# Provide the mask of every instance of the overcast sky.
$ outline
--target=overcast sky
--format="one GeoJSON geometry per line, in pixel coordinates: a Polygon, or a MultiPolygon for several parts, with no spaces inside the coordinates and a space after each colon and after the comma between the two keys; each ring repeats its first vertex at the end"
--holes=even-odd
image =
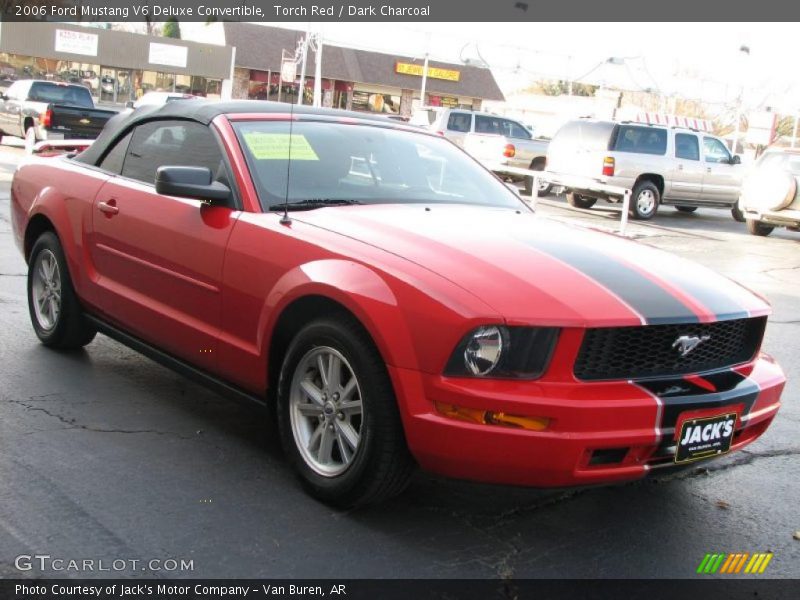
{"type": "MultiPolygon", "coordinates": [[[[458,62],[461,58],[484,59],[490,66],[504,91],[510,92],[542,77],[580,78],[587,83],[604,83],[630,89],[646,88],[693,97],[701,96],[708,102],[730,102],[735,98],[741,85],[745,88],[746,103],[754,107],[768,105],[787,111],[800,107],[800,72],[795,68],[797,25],[787,23],[692,24],[676,23],[357,23],[311,24],[312,31],[321,27],[324,37],[332,43],[388,52],[423,56],[427,50],[435,58],[458,62]],[[623,64],[596,66],[610,57],[626,58],[623,64]],[[751,49],[747,58],[738,49],[744,44],[751,49]]],[[[280,24],[280,26],[305,30],[307,23],[280,24]]]]}

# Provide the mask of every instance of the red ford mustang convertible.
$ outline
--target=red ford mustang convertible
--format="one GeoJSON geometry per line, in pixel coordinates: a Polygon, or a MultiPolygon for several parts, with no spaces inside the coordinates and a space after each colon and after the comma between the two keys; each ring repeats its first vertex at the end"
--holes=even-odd
{"type": "Polygon", "coordinates": [[[715,457],[745,446],[764,432],[776,414],[785,380],[781,369],[760,349],[770,307],[745,288],[694,264],[609,234],[564,226],[537,216],[508,188],[446,139],[377,117],[259,102],[211,103],[192,101],[142,109],[111,124],[91,147],[76,157],[34,158],[17,170],[12,186],[12,215],[15,238],[29,265],[28,292],[32,325],[43,344],[62,349],[82,347],[100,331],[163,363],[225,391],[264,403],[274,409],[283,446],[309,492],[340,507],[375,502],[401,491],[416,464],[443,475],[482,481],[537,486],[570,486],[637,479],[657,469],[715,457]]]}

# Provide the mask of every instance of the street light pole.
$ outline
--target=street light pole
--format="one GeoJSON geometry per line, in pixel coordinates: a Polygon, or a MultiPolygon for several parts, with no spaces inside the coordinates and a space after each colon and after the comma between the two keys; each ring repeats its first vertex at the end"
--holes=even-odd
{"type": "MultiPolygon", "coordinates": [[[[742,109],[744,90],[744,82],[740,79],[741,82],[739,96],[737,103],[735,121],[735,129],[733,141],[732,154],[736,154],[737,150],[740,131],[740,124],[742,113],[742,109]]],[[[750,53],[749,47],[743,44],[739,49],[743,59],[744,58],[748,57],[750,53]]],[[[742,78],[741,69],[739,69],[740,77],[742,78]]]]}
{"type": "Polygon", "coordinates": [[[301,53],[302,55],[301,62],[300,85],[299,83],[298,94],[296,104],[301,105],[303,104],[305,85],[305,80],[309,39],[308,29],[306,35],[301,45],[301,53]]]}
{"type": "Polygon", "coordinates": [[[421,87],[421,96],[420,100],[422,109],[426,104],[425,99],[427,79],[428,67],[429,57],[426,51],[425,55],[423,67],[423,71],[421,87]]]}
{"type": "Polygon", "coordinates": [[[323,47],[323,42],[321,33],[317,33],[316,38],[315,67],[315,73],[313,97],[313,107],[321,107],[321,70],[323,47]]]}

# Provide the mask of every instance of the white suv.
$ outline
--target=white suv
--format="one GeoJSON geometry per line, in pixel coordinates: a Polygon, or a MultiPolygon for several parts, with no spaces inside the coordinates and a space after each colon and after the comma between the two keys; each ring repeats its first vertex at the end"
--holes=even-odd
{"type": "Polygon", "coordinates": [[[578,119],[567,123],[556,133],[550,144],[547,157],[547,170],[556,181],[567,189],[567,200],[574,207],[591,208],[599,198],[618,203],[623,198],[603,192],[603,186],[616,186],[632,190],[630,213],[636,219],[652,219],[661,204],[673,205],[682,212],[693,212],[699,207],[721,207],[730,209],[737,220],[741,218],[736,205],[743,175],[739,157],[731,154],[720,139],[710,134],[692,129],[586,119],[578,119]]]}

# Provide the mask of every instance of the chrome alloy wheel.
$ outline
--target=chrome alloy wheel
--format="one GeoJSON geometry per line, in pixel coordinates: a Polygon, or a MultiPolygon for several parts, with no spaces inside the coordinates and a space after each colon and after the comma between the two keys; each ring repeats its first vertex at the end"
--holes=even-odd
{"type": "Polygon", "coordinates": [[[45,331],[50,331],[56,327],[61,310],[61,276],[55,255],[47,248],[38,253],[33,269],[31,291],[34,313],[39,326],[45,331]]]}
{"type": "Polygon", "coordinates": [[[364,417],[360,387],[353,370],[346,358],[336,349],[320,345],[306,353],[299,362],[294,372],[289,394],[289,411],[294,440],[306,464],[317,474],[327,477],[335,477],[346,471],[352,463],[359,448],[364,417]]]}
{"type": "Polygon", "coordinates": [[[636,201],[639,214],[644,215],[649,215],[655,209],[656,201],[654,193],[649,189],[643,189],[638,195],[636,201]]]}

